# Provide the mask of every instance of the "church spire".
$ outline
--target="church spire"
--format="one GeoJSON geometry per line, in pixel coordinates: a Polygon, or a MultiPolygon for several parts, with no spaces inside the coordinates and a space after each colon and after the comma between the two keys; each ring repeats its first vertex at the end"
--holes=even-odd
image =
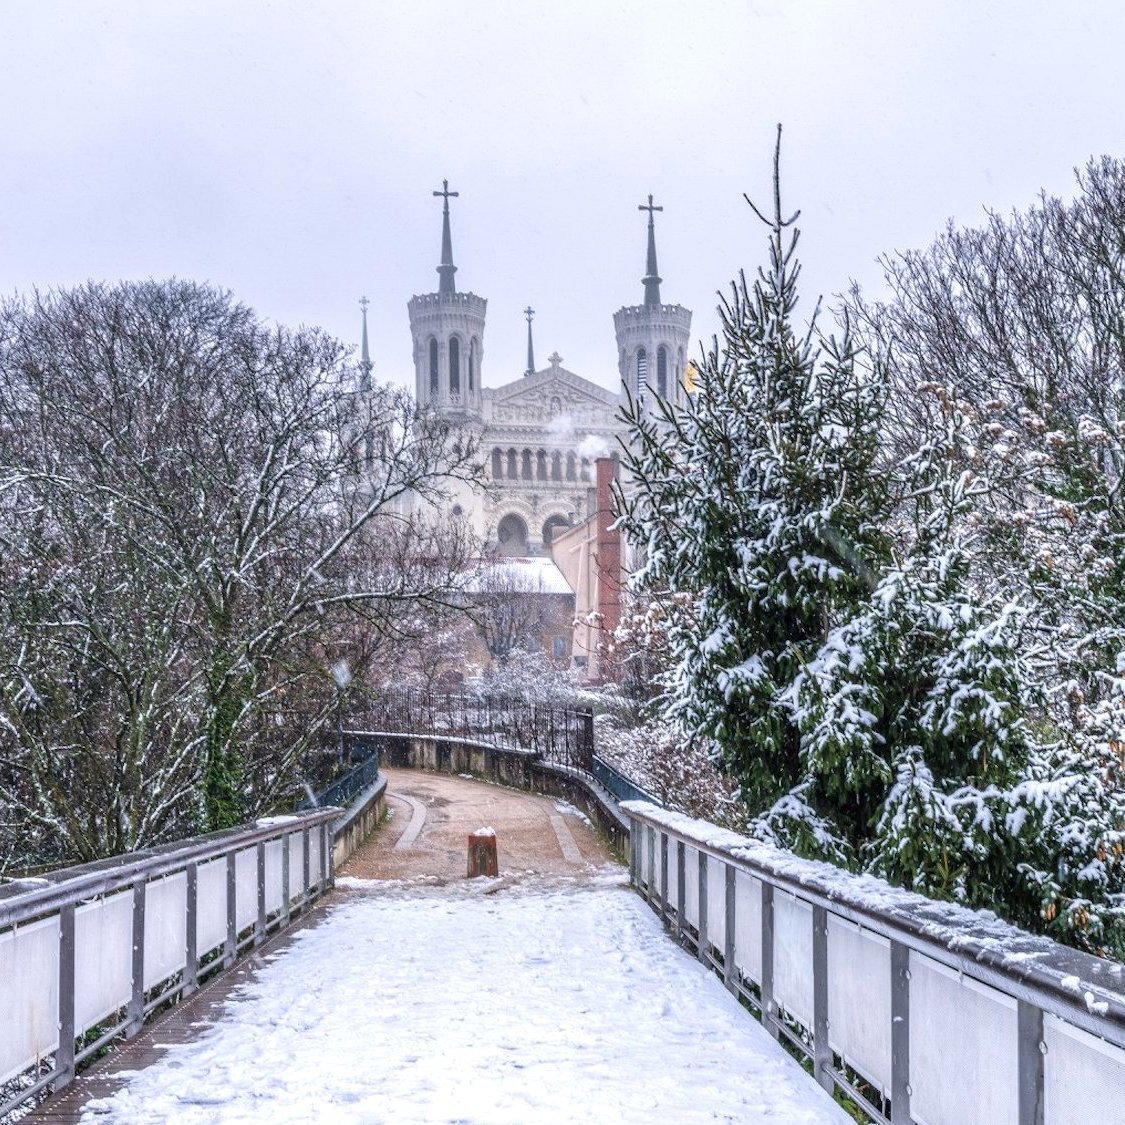
{"type": "Polygon", "coordinates": [[[367,309],[370,302],[364,295],[359,301],[362,311],[362,324],[360,373],[360,391],[367,392],[371,390],[371,378],[372,364],[370,358],[369,351],[367,317],[367,309]]]}
{"type": "Polygon", "coordinates": [[[529,306],[523,311],[527,322],[527,368],[525,372],[525,376],[529,376],[535,373],[535,368],[532,333],[532,319],[536,311],[529,306]]]}
{"type": "Polygon", "coordinates": [[[443,197],[443,218],[441,263],[437,269],[440,277],[439,286],[439,294],[451,294],[455,293],[454,275],[457,269],[453,263],[450,222],[449,198],[459,196],[458,191],[450,192],[448,188],[448,179],[443,181],[443,191],[434,191],[432,195],[443,197]]]}
{"type": "Polygon", "coordinates": [[[639,205],[637,209],[649,212],[648,225],[648,235],[646,269],[646,274],[643,281],[645,291],[644,306],[659,306],[661,303],[659,286],[662,279],[658,275],[654,226],[654,212],[663,210],[662,206],[653,205],[653,196],[649,193],[647,205],[639,205]]]}

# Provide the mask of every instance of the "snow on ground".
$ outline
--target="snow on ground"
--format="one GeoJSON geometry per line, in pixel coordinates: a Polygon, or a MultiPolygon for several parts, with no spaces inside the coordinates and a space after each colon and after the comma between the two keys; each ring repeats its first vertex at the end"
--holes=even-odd
{"type": "Polygon", "coordinates": [[[593,827],[592,823],[589,817],[574,805],[564,800],[560,799],[555,801],[555,809],[562,814],[571,816],[581,821],[589,827],[593,827]]]}
{"type": "Polygon", "coordinates": [[[695,959],[677,947],[615,868],[592,882],[566,881],[514,886],[490,879],[444,886],[349,882],[350,894],[319,926],[300,932],[235,997],[224,1020],[193,1043],[170,1047],[164,1060],[134,1075],[122,1091],[88,1104],[83,1123],[339,1122],[449,1123],[624,1122],[783,1122],[787,1125],[847,1121],[846,1116],[695,959]]]}

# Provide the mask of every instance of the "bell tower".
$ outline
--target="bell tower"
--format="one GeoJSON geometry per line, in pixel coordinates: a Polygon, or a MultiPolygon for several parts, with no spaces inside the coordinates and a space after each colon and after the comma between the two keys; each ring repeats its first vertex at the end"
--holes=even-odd
{"type": "Polygon", "coordinates": [[[442,190],[432,194],[443,198],[441,260],[437,268],[439,283],[438,292],[412,297],[408,304],[416,378],[416,400],[420,406],[429,406],[451,420],[480,420],[482,407],[481,374],[484,330],[487,300],[474,294],[457,292],[454,278],[457,268],[453,262],[449,201],[460,193],[448,189],[448,180],[444,180],[442,190]]]}
{"type": "Polygon", "coordinates": [[[654,412],[654,394],[670,402],[683,402],[685,393],[683,383],[690,337],[691,311],[681,306],[661,302],[655,242],[654,214],[664,208],[654,204],[650,193],[647,204],[639,205],[639,210],[648,212],[646,272],[642,280],[644,291],[643,304],[621,308],[614,316],[620,372],[623,386],[634,399],[640,399],[649,413],[654,412]]]}

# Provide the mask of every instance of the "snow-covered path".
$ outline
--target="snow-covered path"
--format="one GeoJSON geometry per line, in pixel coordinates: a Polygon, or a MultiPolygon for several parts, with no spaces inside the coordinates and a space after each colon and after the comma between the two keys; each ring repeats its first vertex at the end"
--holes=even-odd
{"type": "Polygon", "coordinates": [[[170,1048],[163,1061],[138,1073],[114,1096],[87,1104],[85,1122],[262,1122],[527,1123],[542,1122],[783,1122],[787,1125],[848,1119],[697,961],[673,945],[644,903],[624,886],[617,867],[590,881],[564,880],[510,886],[482,880],[445,887],[348,882],[348,895],[319,926],[297,934],[230,1003],[227,1017],[196,1042],[170,1048]]]}

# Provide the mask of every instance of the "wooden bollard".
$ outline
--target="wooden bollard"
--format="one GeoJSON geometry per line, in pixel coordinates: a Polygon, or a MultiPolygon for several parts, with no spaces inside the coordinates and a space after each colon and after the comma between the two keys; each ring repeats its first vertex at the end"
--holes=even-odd
{"type": "Polygon", "coordinates": [[[496,877],[498,873],[497,842],[495,830],[488,827],[479,829],[471,833],[468,838],[468,866],[467,877],[472,878],[480,876],[496,877]]]}

